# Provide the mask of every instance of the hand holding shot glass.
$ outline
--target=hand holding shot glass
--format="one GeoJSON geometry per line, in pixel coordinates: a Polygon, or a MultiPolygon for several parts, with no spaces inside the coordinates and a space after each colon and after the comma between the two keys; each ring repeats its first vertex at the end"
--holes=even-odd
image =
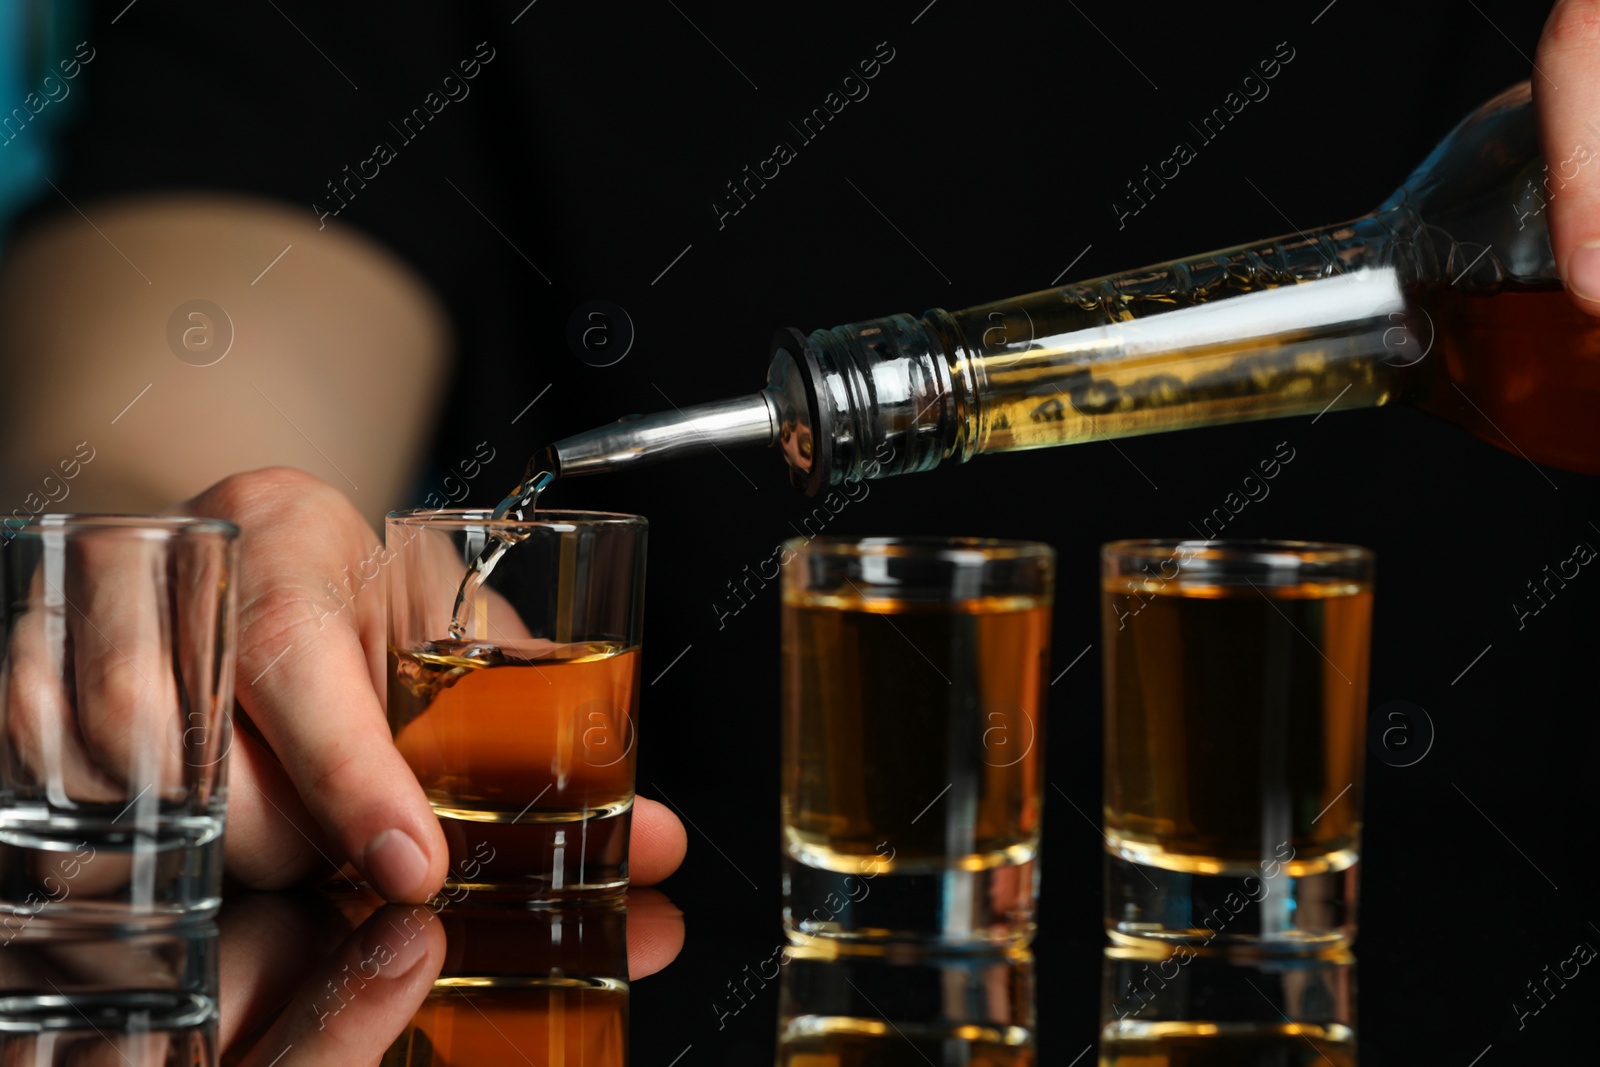
{"type": "Polygon", "coordinates": [[[5,913],[3,943],[36,918],[60,922],[153,925],[208,915],[220,906],[227,761],[231,740],[236,608],[236,528],[228,522],[189,518],[47,515],[6,533],[8,541],[0,551],[0,587],[4,594],[4,647],[0,657],[0,912],[5,913]]]}
{"type": "Polygon", "coordinates": [[[628,884],[628,847],[633,805],[646,523],[640,516],[539,510],[537,519],[496,519],[486,510],[417,510],[390,514],[387,524],[389,618],[388,717],[397,749],[413,769],[444,829],[450,853],[445,895],[458,900],[546,903],[619,898],[628,884]],[[481,585],[458,601],[464,574],[486,548],[504,547],[481,585]]]}

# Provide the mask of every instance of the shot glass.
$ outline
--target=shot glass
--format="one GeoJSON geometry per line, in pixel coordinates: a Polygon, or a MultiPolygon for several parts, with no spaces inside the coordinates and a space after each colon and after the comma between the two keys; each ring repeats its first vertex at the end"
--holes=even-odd
{"type": "Polygon", "coordinates": [[[534,520],[495,519],[485,510],[419,510],[390,513],[386,529],[389,623],[387,715],[396,746],[416,774],[444,829],[451,857],[445,893],[454,901],[550,903],[620,897],[628,881],[628,844],[634,798],[646,521],[638,516],[594,512],[540,511],[534,520]],[[463,603],[464,635],[450,636],[463,575],[491,538],[506,546],[481,587],[463,603]]]}
{"type": "Polygon", "coordinates": [[[1153,938],[1200,946],[1243,946],[1262,951],[1298,952],[1351,941],[1355,932],[1374,556],[1362,547],[1311,542],[1143,541],[1115,542],[1102,547],[1105,725],[1106,926],[1113,941],[1126,943],[1153,938]]]}
{"type": "Polygon", "coordinates": [[[220,902],[227,760],[231,739],[236,613],[236,528],[226,522],[194,518],[46,515],[6,531],[0,554],[0,588],[4,592],[3,650],[0,654],[0,925],[2,942],[41,915],[55,921],[156,924],[213,914],[220,902]]]}
{"type": "Polygon", "coordinates": [[[784,923],[789,938],[803,944],[812,937],[954,946],[1026,941],[1033,931],[1043,791],[1044,712],[1053,583],[1053,551],[1043,544],[969,539],[819,539],[788,541],[783,590],[783,767],[782,800],[784,923]]]}

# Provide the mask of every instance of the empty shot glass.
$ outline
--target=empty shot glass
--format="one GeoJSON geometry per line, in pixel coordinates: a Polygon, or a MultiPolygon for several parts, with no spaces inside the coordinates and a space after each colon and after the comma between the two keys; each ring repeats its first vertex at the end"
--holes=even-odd
{"type": "Polygon", "coordinates": [[[1044,719],[1054,556],[1046,544],[972,539],[819,539],[788,541],[783,591],[783,763],[782,802],[784,921],[789,938],[802,944],[815,935],[861,941],[965,946],[1023,941],[1032,936],[1043,798],[1044,719]]]}
{"type": "Polygon", "coordinates": [[[416,774],[444,830],[450,859],[445,893],[454,901],[549,903],[621,896],[628,882],[628,845],[634,799],[646,520],[629,514],[541,510],[531,520],[495,519],[485,510],[424,510],[390,513],[386,533],[389,609],[388,718],[396,746],[416,774]],[[464,575],[491,539],[504,548],[478,589],[457,603],[464,575]]]}
{"type": "Polygon", "coordinates": [[[1354,936],[1374,557],[1359,546],[1300,542],[1152,541],[1113,542],[1102,549],[1105,742],[1106,925],[1114,942],[1154,938],[1194,945],[1294,952],[1351,941],[1354,936]]]}
{"type": "Polygon", "coordinates": [[[230,748],[236,618],[236,528],[227,522],[193,518],[45,515],[19,527],[7,527],[0,558],[4,632],[0,668],[0,924],[10,936],[41,914],[58,922],[160,923],[212,913],[220,903],[227,756],[230,748]]]}

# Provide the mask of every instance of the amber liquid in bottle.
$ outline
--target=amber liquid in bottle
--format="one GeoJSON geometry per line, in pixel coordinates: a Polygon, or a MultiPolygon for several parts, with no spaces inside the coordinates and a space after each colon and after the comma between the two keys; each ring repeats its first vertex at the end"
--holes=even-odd
{"type": "Polygon", "coordinates": [[[1536,463],[1600,475],[1600,323],[1577,308],[1560,288],[1507,288],[1491,295],[1467,295],[1447,286],[1418,290],[1417,299],[1436,332],[1429,373],[1420,376],[1415,389],[1417,403],[1431,413],[1461,425],[1484,439],[1536,463]]]}
{"type": "Polygon", "coordinates": [[[1345,333],[1306,329],[1214,340],[1167,329],[1159,318],[1181,308],[1194,310],[1227,298],[1298,286],[1308,293],[1344,279],[1294,277],[1257,260],[1248,271],[1230,271],[1181,291],[1130,288],[1114,297],[1097,292],[1031,304],[997,305],[962,313],[952,320],[969,352],[982,353],[967,365],[976,399],[967,427],[977,452],[1039,448],[1224,423],[1410,402],[1506,450],[1540,464],[1592,474],[1600,468],[1600,324],[1577,308],[1561,288],[1508,286],[1488,294],[1435,283],[1409,291],[1416,313],[1389,312],[1345,333]],[[1098,360],[1096,328],[1109,324],[1167,341],[1144,356],[1098,360]]]}

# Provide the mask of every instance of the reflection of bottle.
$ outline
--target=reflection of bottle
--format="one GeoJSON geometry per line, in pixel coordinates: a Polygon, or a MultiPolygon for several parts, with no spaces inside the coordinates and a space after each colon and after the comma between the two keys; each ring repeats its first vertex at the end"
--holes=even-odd
{"type": "Polygon", "coordinates": [[[621,422],[557,442],[539,461],[564,476],[616,469],[706,449],[760,444],[781,446],[794,483],[813,493],[846,480],[926,470],[946,459],[1224,423],[1409,401],[1537,462],[1600,474],[1600,326],[1570,305],[1560,288],[1545,221],[1547,201],[1598,155],[1579,145],[1568,158],[1543,166],[1527,82],[1493,99],[1459,125],[1382,207],[1358,220],[958,311],[893,316],[811,333],[779,332],[765,390],[746,397],[621,422]]]}
{"type": "Polygon", "coordinates": [[[382,1067],[438,1067],[445,1064],[516,1063],[521,1057],[540,1064],[583,1064],[587,1067],[623,1067],[627,1063],[629,990],[625,934],[626,911],[622,908],[506,909],[487,907],[443,910],[439,915],[448,945],[445,963],[426,1000],[383,1058],[382,1067]]]}
{"type": "Polygon", "coordinates": [[[1036,1062],[1034,1034],[1034,964],[1029,954],[960,954],[924,957],[853,951],[819,939],[806,946],[787,946],[781,958],[778,1067],[825,1065],[864,1067],[882,1064],[960,1064],[972,1067],[1032,1067],[1036,1062]]]}

